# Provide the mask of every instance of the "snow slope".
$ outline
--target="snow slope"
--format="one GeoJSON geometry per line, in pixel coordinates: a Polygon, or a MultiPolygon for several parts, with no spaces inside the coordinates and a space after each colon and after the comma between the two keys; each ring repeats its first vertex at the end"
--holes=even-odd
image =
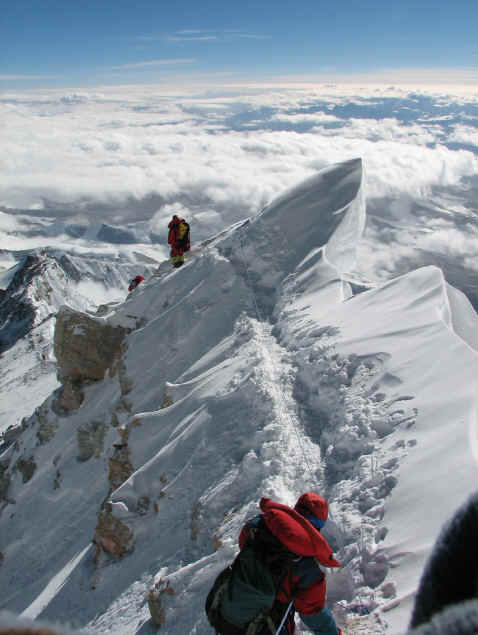
{"type": "Polygon", "coordinates": [[[474,488],[477,467],[473,454],[476,432],[477,317],[466,298],[446,283],[439,268],[425,267],[368,291],[349,278],[365,218],[361,161],[357,160],[334,165],[280,197],[254,218],[234,226],[193,253],[181,270],[171,270],[167,264],[101,320],[136,329],[127,337],[123,373],[132,386],[125,396],[115,375],[88,387],[82,407],[67,416],[53,412],[54,394],[44,403],[43,412],[57,432],[47,443],[38,445],[38,416],[32,418],[18,443],[0,456],[0,461],[10,461],[9,503],[1,513],[2,607],[46,620],[64,620],[95,633],[154,633],[145,597],[153,581],[161,590],[168,634],[210,633],[202,606],[216,573],[233,557],[241,524],[258,510],[257,503],[264,494],[291,505],[303,490],[313,489],[328,496],[332,512],[325,533],[344,564],[342,572],[329,574],[329,603],[350,614],[358,603],[376,611],[375,633],[404,633],[411,601],[425,559],[441,525],[474,488]],[[105,500],[114,518],[130,531],[132,551],[121,558],[101,554],[96,560],[90,543],[105,500]],[[78,459],[77,432],[92,424],[105,431],[98,452],[86,461],[78,459]],[[107,474],[120,453],[127,453],[131,475],[111,493],[107,474]],[[16,464],[33,456],[38,468],[26,483],[16,464]]]}

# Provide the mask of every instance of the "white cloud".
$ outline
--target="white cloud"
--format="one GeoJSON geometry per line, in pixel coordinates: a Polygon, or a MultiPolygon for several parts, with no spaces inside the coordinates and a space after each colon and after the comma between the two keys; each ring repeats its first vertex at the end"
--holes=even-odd
{"type": "Polygon", "coordinates": [[[453,132],[449,136],[449,141],[467,145],[474,146],[478,148],[478,129],[466,125],[458,124],[453,127],[453,132]]]}
{"type": "Polygon", "coordinates": [[[211,34],[200,34],[181,33],[174,35],[169,35],[165,36],[165,39],[170,42],[174,42],[207,41],[213,41],[218,39],[217,35],[211,34]]]}
{"type": "MultiPolygon", "coordinates": [[[[407,90],[385,86],[345,88],[324,86],[279,88],[233,87],[198,92],[196,88],[127,86],[75,92],[43,91],[3,95],[0,108],[4,129],[2,139],[0,205],[27,208],[41,205],[44,199],[61,204],[64,213],[98,216],[111,223],[132,220],[141,215],[154,216],[160,203],[149,210],[140,202],[156,195],[165,205],[180,204],[191,214],[219,215],[223,225],[254,213],[278,194],[329,163],[359,156],[364,158],[368,196],[423,195],[435,185],[453,185],[478,171],[478,156],[468,151],[445,147],[448,118],[431,123],[417,110],[417,120],[402,121],[388,112],[387,99],[411,101],[407,90]],[[383,113],[375,117],[346,115],[351,104],[354,113],[365,114],[383,102],[383,113]],[[315,126],[302,134],[293,127],[305,122],[315,126]]],[[[453,140],[468,143],[477,129],[454,124],[453,140]]],[[[475,103],[466,95],[449,95],[439,103],[475,103]]],[[[437,111],[438,118],[448,114],[437,111]]]]}
{"type": "Polygon", "coordinates": [[[289,114],[281,112],[274,115],[272,119],[296,124],[309,123],[313,124],[316,123],[318,124],[336,122],[341,122],[340,117],[322,112],[312,113],[297,113],[289,114]]]}
{"type": "Polygon", "coordinates": [[[174,43],[179,42],[215,42],[213,41],[221,42],[230,41],[236,39],[261,40],[271,39],[271,37],[267,35],[251,33],[232,29],[222,31],[218,31],[213,29],[209,30],[194,30],[182,29],[170,34],[166,34],[163,38],[165,41],[174,43]]]}
{"type": "Polygon", "coordinates": [[[180,58],[174,59],[163,59],[143,61],[139,62],[120,65],[117,66],[107,67],[106,70],[116,70],[120,71],[124,70],[148,68],[156,67],[171,66],[181,65],[194,63],[197,61],[192,58],[180,58]]]}

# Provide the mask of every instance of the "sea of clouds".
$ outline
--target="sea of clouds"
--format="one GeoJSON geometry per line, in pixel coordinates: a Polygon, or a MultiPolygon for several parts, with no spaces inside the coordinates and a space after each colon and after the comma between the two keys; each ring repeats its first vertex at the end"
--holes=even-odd
{"type": "Polygon", "coordinates": [[[2,153],[0,157],[0,248],[8,248],[14,235],[32,246],[36,232],[45,235],[45,227],[54,219],[56,229],[49,234],[68,239],[62,228],[75,223],[86,227],[100,223],[132,228],[140,222],[161,241],[172,212],[184,215],[191,221],[195,239],[203,239],[238,220],[256,213],[276,196],[328,164],[360,156],[364,160],[369,219],[362,248],[362,274],[370,278],[388,276],[436,254],[445,259],[459,250],[461,266],[478,268],[478,92],[471,86],[464,90],[427,87],[423,89],[388,86],[285,85],[276,87],[180,88],[145,86],[108,87],[67,93],[59,90],[0,93],[0,116],[2,123],[2,153]]]}

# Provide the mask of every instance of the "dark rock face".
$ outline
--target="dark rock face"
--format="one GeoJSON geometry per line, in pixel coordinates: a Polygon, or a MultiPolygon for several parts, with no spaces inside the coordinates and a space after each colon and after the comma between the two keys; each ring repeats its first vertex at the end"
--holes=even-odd
{"type": "Polygon", "coordinates": [[[0,354],[8,349],[24,336],[33,328],[36,314],[35,308],[27,290],[33,278],[42,273],[42,266],[41,259],[35,255],[26,256],[20,269],[16,272],[7,289],[0,298],[0,354]]]}

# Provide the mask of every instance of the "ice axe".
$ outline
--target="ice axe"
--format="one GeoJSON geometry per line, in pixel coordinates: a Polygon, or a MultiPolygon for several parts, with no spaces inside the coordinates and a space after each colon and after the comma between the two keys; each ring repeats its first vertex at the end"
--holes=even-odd
{"type": "Polygon", "coordinates": [[[291,601],[288,606],[286,611],[280,624],[275,634],[275,635],[279,635],[284,625],[288,615],[292,607],[293,603],[293,601],[291,601]]]}

